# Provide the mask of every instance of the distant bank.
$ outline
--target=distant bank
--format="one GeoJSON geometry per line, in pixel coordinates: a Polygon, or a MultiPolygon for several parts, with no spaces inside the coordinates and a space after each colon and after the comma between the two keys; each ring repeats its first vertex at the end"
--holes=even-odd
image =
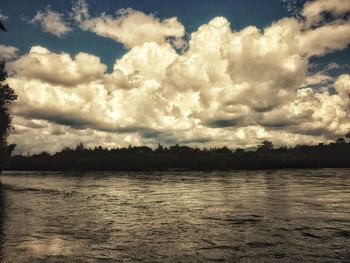
{"type": "Polygon", "coordinates": [[[105,171],[142,171],[165,170],[220,170],[243,169],[271,169],[294,168],[350,168],[350,144],[344,140],[337,140],[337,142],[326,145],[322,144],[311,146],[304,145],[291,148],[284,147],[274,148],[271,142],[265,141],[256,150],[250,151],[239,149],[232,151],[226,147],[220,148],[202,149],[176,145],[168,147],[159,145],[157,149],[152,149],[146,146],[111,149],[106,149],[101,147],[89,148],[85,148],[83,144],[78,145],[75,149],[66,148],[59,152],[52,154],[45,152],[31,156],[17,155],[12,156],[4,166],[4,170],[23,171],[84,171],[88,170],[105,171]]]}

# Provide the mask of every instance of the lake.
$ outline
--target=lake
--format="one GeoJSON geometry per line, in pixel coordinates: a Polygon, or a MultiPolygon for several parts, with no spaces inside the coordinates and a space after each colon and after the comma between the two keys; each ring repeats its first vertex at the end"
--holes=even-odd
{"type": "Polygon", "coordinates": [[[105,172],[67,173],[9,172],[0,175],[0,223],[1,249],[0,256],[3,262],[192,262],[350,262],[350,169],[323,169],[317,170],[236,171],[226,172],[157,172],[149,173],[105,172]]]}

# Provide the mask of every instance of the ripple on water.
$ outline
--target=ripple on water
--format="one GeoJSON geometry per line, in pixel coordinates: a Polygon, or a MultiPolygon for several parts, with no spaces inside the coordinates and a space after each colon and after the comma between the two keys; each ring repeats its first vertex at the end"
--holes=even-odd
{"type": "Polygon", "coordinates": [[[350,169],[325,169],[321,170],[301,170],[195,173],[188,172],[154,173],[89,173],[84,176],[72,176],[68,174],[6,174],[1,176],[0,199],[1,208],[0,229],[2,238],[0,259],[4,262],[143,262],[205,262],[209,261],[242,262],[350,262],[350,190],[350,169]]]}

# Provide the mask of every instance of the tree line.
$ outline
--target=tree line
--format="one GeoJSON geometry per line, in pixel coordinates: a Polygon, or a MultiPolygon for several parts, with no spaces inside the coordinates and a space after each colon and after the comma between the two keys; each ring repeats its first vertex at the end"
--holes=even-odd
{"type": "Polygon", "coordinates": [[[169,147],[159,144],[156,150],[146,146],[131,146],[124,148],[119,148],[109,149],[101,147],[87,148],[81,143],[74,148],[66,148],[54,154],[50,154],[46,152],[29,156],[19,155],[12,156],[6,166],[6,170],[21,170],[25,171],[29,170],[42,171],[86,171],[90,170],[101,171],[142,171],[165,170],[219,170],[242,169],[270,169],[293,168],[350,168],[350,143],[344,139],[329,144],[307,145],[300,145],[292,148],[282,147],[275,148],[271,141],[265,141],[254,150],[237,149],[233,151],[226,147],[219,148],[201,149],[195,147],[181,146],[177,144],[169,147]]]}

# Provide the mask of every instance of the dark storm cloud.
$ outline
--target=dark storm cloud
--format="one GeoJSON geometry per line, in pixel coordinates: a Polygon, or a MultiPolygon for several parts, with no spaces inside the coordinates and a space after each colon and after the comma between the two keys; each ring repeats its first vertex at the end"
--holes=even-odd
{"type": "Polygon", "coordinates": [[[83,115],[73,112],[59,111],[55,109],[44,108],[44,109],[39,108],[33,108],[28,110],[18,112],[17,114],[28,119],[45,120],[54,123],[71,127],[75,129],[84,129],[91,126],[95,126],[97,123],[93,121],[87,116],[83,115]]]}
{"type": "MultiPolygon", "coordinates": [[[[22,112],[15,113],[19,116],[24,117],[28,119],[43,120],[61,125],[67,126],[74,129],[78,130],[85,129],[93,129],[99,131],[110,133],[125,134],[137,134],[143,138],[148,139],[152,139],[169,142],[175,142],[176,140],[172,133],[167,131],[161,131],[146,127],[138,126],[120,127],[116,127],[110,124],[106,124],[90,118],[87,116],[79,113],[73,112],[59,111],[55,109],[33,109],[22,112]]],[[[44,127],[44,126],[30,122],[27,127],[36,128],[40,128],[44,127]]],[[[58,135],[64,134],[61,130],[51,134],[58,135]]]]}
{"type": "Polygon", "coordinates": [[[178,143],[188,144],[195,143],[204,144],[209,142],[213,140],[212,139],[208,137],[206,138],[195,138],[183,140],[182,140],[178,143]]]}
{"type": "Polygon", "coordinates": [[[215,128],[223,128],[235,126],[239,124],[240,120],[241,119],[219,119],[215,120],[211,120],[206,123],[208,127],[215,128]]]}

